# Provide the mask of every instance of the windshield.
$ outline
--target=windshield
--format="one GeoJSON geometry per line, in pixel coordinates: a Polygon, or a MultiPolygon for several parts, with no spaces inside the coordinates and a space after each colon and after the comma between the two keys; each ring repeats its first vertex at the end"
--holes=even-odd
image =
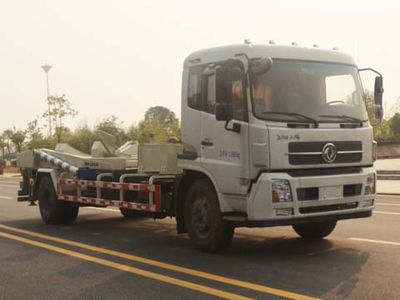
{"type": "Polygon", "coordinates": [[[256,118],[275,121],[300,121],[299,115],[313,119],[319,122],[349,122],[366,121],[368,117],[363,99],[362,88],[359,80],[357,67],[339,64],[285,60],[274,60],[273,66],[266,74],[252,76],[253,110],[256,118]]]}

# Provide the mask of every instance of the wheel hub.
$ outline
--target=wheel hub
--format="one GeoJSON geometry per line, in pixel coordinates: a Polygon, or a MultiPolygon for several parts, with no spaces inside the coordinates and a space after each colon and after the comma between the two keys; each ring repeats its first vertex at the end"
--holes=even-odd
{"type": "Polygon", "coordinates": [[[192,220],[193,226],[199,235],[204,236],[205,236],[209,233],[210,229],[210,210],[208,200],[204,197],[199,196],[194,202],[193,204],[192,211],[192,220]]]}

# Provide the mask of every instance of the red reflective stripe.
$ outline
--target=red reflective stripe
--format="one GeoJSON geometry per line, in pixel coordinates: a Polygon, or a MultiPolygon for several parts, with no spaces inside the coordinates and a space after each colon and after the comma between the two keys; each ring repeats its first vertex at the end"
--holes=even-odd
{"type": "Polygon", "coordinates": [[[69,179],[58,179],[57,183],[57,194],[60,200],[86,203],[94,205],[112,206],[119,207],[157,212],[162,211],[161,200],[161,185],[157,184],[153,185],[154,193],[149,190],[150,185],[146,183],[131,183],[123,182],[125,183],[100,181],[69,179]],[[153,193],[154,197],[154,205],[124,201],[105,199],[101,199],[68,195],[63,194],[62,185],[71,185],[77,187],[93,187],[135,191],[149,193],[153,193]]]}
{"type": "Polygon", "coordinates": [[[58,181],[60,184],[78,186],[84,186],[97,187],[104,188],[117,189],[128,190],[144,192],[148,192],[148,190],[149,184],[143,183],[122,183],[116,182],[94,181],[84,180],[64,179],[59,179],[58,181]]]}
{"type": "Polygon", "coordinates": [[[141,210],[148,211],[157,211],[155,206],[154,205],[150,207],[150,205],[146,204],[137,203],[131,202],[102,199],[83,197],[61,194],[62,195],[58,195],[58,199],[61,200],[73,202],[78,202],[95,205],[99,205],[112,206],[120,207],[124,208],[141,210]]]}

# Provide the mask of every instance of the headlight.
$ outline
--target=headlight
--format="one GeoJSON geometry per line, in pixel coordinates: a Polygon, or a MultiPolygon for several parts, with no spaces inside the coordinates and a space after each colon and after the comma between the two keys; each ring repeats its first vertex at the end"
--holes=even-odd
{"type": "Polygon", "coordinates": [[[364,193],[365,195],[374,194],[376,193],[376,174],[374,173],[368,175],[366,184],[364,193]]]}
{"type": "Polygon", "coordinates": [[[272,179],[272,202],[278,203],[281,202],[292,202],[292,197],[290,185],[289,181],[284,179],[272,179]]]}

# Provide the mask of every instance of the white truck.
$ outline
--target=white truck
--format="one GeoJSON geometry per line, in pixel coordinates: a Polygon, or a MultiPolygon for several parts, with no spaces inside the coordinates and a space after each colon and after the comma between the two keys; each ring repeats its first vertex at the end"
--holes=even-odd
{"type": "Polygon", "coordinates": [[[372,128],[369,121],[359,72],[367,70],[376,73],[373,113],[379,120],[382,116],[383,81],[381,74],[372,69],[358,69],[352,57],[339,51],[276,45],[254,45],[246,43],[193,52],[184,62],[182,86],[181,120],[182,144],[126,145],[118,150],[104,139],[102,143],[107,151],[107,157],[89,156],[66,146],[55,150],[42,149],[21,153],[17,160],[23,176],[18,201],[38,201],[42,220],[48,224],[63,224],[75,221],[80,206],[118,206],[125,217],[144,215],[156,218],[176,217],[178,234],[187,232],[196,246],[209,251],[221,251],[231,243],[235,226],[257,227],[290,225],[303,238],[323,238],[332,232],[338,220],[368,217],[372,214],[376,189],[376,175],[373,166],[375,151],[372,128]]]}

